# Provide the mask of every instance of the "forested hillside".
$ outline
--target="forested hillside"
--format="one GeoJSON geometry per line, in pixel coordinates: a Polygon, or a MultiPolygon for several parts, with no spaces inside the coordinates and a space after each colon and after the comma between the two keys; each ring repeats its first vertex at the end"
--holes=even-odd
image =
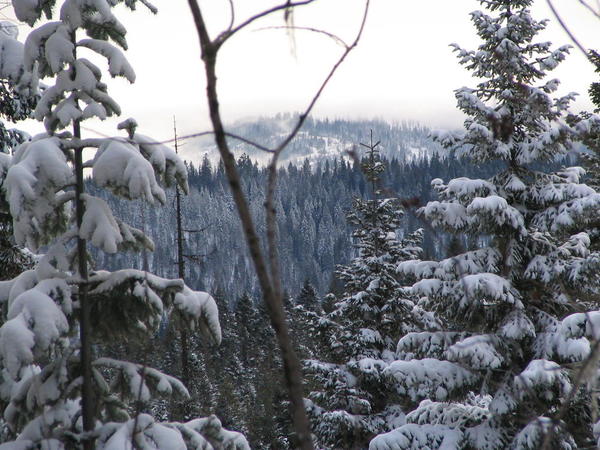
{"type": "MultiPolygon", "coordinates": [[[[290,164],[280,169],[277,215],[284,286],[291,292],[297,291],[306,279],[311,281],[319,293],[324,294],[330,289],[335,266],[346,262],[355,254],[345,217],[351,206],[353,198],[364,196],[368,190],[368,183],[359,168],[341,154],[336,158],[328,159],[312,168],[306,160],[301,167],[290,164]]],[[[192,231],[186,233],[187,279],[191,286],[213,292],[220,288],[234,299],[246,292],[258,297],[258,287],[221,165],[212,165],[207,157],[199,167],[188,163],[190,194],[183,199],[184,229],[192,231]]],[[[414,211],[432,198],[431,180],[437,178],[450,179],[460,174],[484,176],[493,170],[493,165],[474,165],[452,157],[444,158],[434,156],[404,161],[393,159],[385,164],[389,167],[381,181],[385,195],[403,198],[407,206],[406,219],[401,222],[400,234],[424,227],[424,251],[432,257],[443,257],[449,244],[448,237],[418,219],[414,211]]],[[[161,208],[144,207],[141,203],[122,202],[111,196],[105,196],[110,205],[123,216],[145,230],[156,243],[156,251],[147,255],[150,269],[164,276],[175,276],[176,272],[176,223],[173,197],[161,208]]],[[[260,229],[264,230],[264,188],[267,171],[244,155],[237,160],[251,207],[260,229]]],[[[99,256],[99,267],[141,267],[142,261],[133,254],[103,255],[99,256]]],[[[346,123],[353,135],[367,136],[369,123],[356,122],[352,128],[346,123]]]]}

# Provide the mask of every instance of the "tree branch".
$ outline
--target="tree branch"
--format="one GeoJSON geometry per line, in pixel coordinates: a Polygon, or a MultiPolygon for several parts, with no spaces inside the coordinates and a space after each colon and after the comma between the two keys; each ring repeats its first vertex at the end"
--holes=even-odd
{"type": "Polygon", "coordinates": [[[215,39],[214,43],[217,49],[221,47],[225,42],[235,34],[256,21],[267,16],[279,11],[306,5],[311,4],[317,0],[302,0],[304,1],[292,2],[288,1],[288,2],[278,5],[263,11],[247,19],[240,24],[223,32],[215,39]]]}
{"type": "Polygon", "coordinates": [[[276,30],[282,29],[285,30],[291,30],[295,31],[296,30],[314,32],[312,33],[322,34],[332,39],[333,41],[347,49],[349,47],[347,43],[342,39],[338,36],[332,33],[323,30],[310,27],[294,26],[274,26],[270,27],[266,27],[258,29],[255,31],[276,30]]]}
{"type": "Polygon", "coordinates": [[[571,40],[579,49],[586,57],[587,59],[591,61],[589,56],[589,52],[585,48],[577,39],[567,26],[565,22],[562,19],[558,12],[553,5],[552,0],[547,0],[547,3],[551,11],[560,25],[567,34],[571,40]]]}
{"type": "Polygon", "coordinates": [[[277,163],[280,154],[297,134],[328,83],[352,49],[356,47],[364,29],[370,1],[367,0],[360,28],[354,41],[350,46],[345,46],[345,51],[330,71],[294,127],[285,139],[273,150],[226,132],[222,121],[217,90],[216,64],[218,51],[225,41],[236,33],[257,20],[275,12],[310,4],[315,0],[293,2],[289,1],[256,14],[236,27],[223,32],[212,42],[210,38],[198,0],[188,0],[198,35],[206,76],[206,93],[216,145],[219,151],[248,246],[255,268],[269,317],[280,348],[284,365],[284,373],[290,400],[293,425],[297,436],[299,449],[313,450],[312,438],[303,400],[301,367],[290,338],[282,302],[282,291],[276,242],[276,212],[274,206],[274,200],[277,177],[277,163]],[[234,158],[227,141],[228,136],[274,154],[270,163],[265,206],[267,210],[267,244],[269,256],[269,264],[267,264],[260,245],[260,241],[250,212],[248,203],[242,189],[240,176],[234,158]]]}

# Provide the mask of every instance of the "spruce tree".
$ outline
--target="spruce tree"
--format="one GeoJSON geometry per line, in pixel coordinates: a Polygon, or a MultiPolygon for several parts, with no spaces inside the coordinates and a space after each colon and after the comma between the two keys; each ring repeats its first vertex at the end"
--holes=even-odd
{"type": "Polygon", "coordinates": [[[398,342],[397,360],[386,369],[386,375],[399,394],[410,397],[416,408],[406,416],[407,424],[372,440],[370,449],[455,448],[499,449],[586,448],[593,446],[591,396],[574,385],[583,363],[590,356],[593,339],[597,338],[597,312],[583,314],[593,306],[584,301],[599,292],[598,255],[590,251],[590,236],[585,232],[599,209],[600,195],[580,181],[584,171],[576,166],[551,173],[534,169],[571,151],[578,132],[565,123],[565,114],[574,94],[552,98],[560,83],[555,79],[545,80],[546,72],[555,68],[565,58],[569,47],[551,48],[552,43],[533,40],[547,23],[530,17],[531,0],[480,0],[488,12],[476,11],[470,15],[482,43],[474,52],[453,45],[461,63],[482,81],[474,88],[464,87],[455,91],[459,109],[467,115],[463,134],[438,133],[439,141],[476,163],[494,162],[498,170],[490,179],[456,178],[446,183],[437,178],[431,182],[439,197],[418,211],[432,226],[455,234],[462,233],[487,244],[441,261],[410,261],[399,264],[399,272],[419,279],[411,289],[447,320],[445,331],[409,333],[398,342]]]}
{"type": "Polygon", "coordinates": [[[310,281],[306,279],[293,304],[287,308],[288,318],[290,325],[290,331],[297,351],[301,358],[311,358],[315,357],[315,350],[319,345],[314,329],[316,323],[319,319],[321,310],[316,291],[310,281]]]}
{"type": "Polygon", "coordinates": [[[401,261],[416,258],[420,252],[418,245],[421,236],[420,231],[401,241],[396,234],[402,215],[399,203],[395,198],[384,198],[378,182],[385,167],[375,146],[371,145],[370,152],[362,161],[362,169],[372,190],[369,199],[356,198],[347,220],[355,228],[353,235],[358,255],[348,265],[339,267],[337,273],[345,285],[343,295],[335,302],[333,311],[321,318],[317,323],[327,337],[329,347],[325,349],[328,360],[307,360],[305,364],[310,383],[315,387],[308,397],[307,403],[318,445],[330,448],[363,448],[375,434],[391,429],[401,423],[403,415],[398,399],[383,381],[384,370],[393,359],[396,341],[402,334],[413,330],[438,326],[434,319],[418,306],[402,286],[396,274],[396,265],[401,261]]]}
{"type": "MultiPolygon", "coordinates": [[[[90,246],[110,254],[125,250],[153,250],[153,244],[141,231],[117,219],[103,199],[85,191],[83,168],[90,169],[92,183],[128,200],[141,199],[151,204],[166,202],[164,188],[176,185],[187,191],[185,166],[172,150],[136,133],[136,122],[130,118],[117,126],[127,132],[127,136],[101,139],[82,139],[80,122],[92,118],[104,119],[120,114],[120,107],[109,95],[99,67],[80,53],[84,49],[106,59],[110,76],[121,76],[133,83],[136,75],[119,48],[127,49],[126,30],[112,11],[121,3],[132,10],[139,4],[134,0],[37,0],[12,2],[17,18],[33,26],[45,16],[47,20],[28,35],[23,53],[2,51],[0,67],[11,67],[23,56],[24,83],[35,91],[38,78],[49,79],[32,115],[44,124],[45,132],[20,145],[10,160],[3,186],[10,206],[16,242],[43,253],[36,268],[0,284],[0,300],[6,304],[6,320],[0,328],[0,400],[5,420],[2,439],[9,448],[178,448],[249,448],[243,436],[223,430],[216,416],[184,422],[158,423],[145,408],[154,395],[189,395],[180,381],[146,365],[97,355],[102,343],[151,339],[167,314],[173,323],[197,329],[215,343],[221,340],[216,304],[209,294],[190,290],[181,280],[163,279],[145,271],[125,269],[113,272],[94,270],[90,246]],[[84,148],[93,157],[83,163],[84,148]]],[[[138,3],[155,9],[145,0],[138,3]]]]}

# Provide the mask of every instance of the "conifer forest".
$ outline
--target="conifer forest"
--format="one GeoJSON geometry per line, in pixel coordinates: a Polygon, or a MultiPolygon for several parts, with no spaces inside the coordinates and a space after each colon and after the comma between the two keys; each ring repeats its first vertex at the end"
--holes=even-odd
{"type": "MultiPolygon", "coordinates": [[[[359,0],[358,22],[349,39],[320,28],[318,16],[302,13],[325,0],[267,0],[248,6],[237,0],[221,1],[228,20],[214,23],[208,0],[189,0],[184,3],[201,78],[186,90],[203,104],[207,128],[177,135],[177,119],[165,126],[175,135],[169,141],[147,135],[143,118],[127,117],[112,85],[121,79],[133,84],[149,67],[133,67],[127,26],[137,17],[155,15],[160,24],[162,4],[141,0],[0,0],[0,444],[0,450],[244,450],[248,449],[437,450],[562,450],[600,448],[600,191],[600,54],[577,40],[582,28],[562,18],[552,0],[460,0],[474,11],[458,27],[469,28],[474,40],[441,49],[455,55],[455,66],[469,75],[467,86],[453,86],[458,126],[440,127],[406,117],[390,120],[376,114],[326,116],[315,109],[372,30],[368,25],[376,0],[359,0]],[[228,46],[247,31],[277,31],[295,56],[297,36],[305,32],[336,43],[337,59],[319,70],[322,77],[300,111],[287,109],[229,121],[227,114],[228,46]],[[583,56],[596,81],[575,86],[590,101],[587,110],[575,106],[577,93],[565,91],[556,75],[576,52],[583,56]],[[544,33],[553,24],[563,29],[564,42],[550,42],[544,33]],[[550,17],[537,17],[539,3],[547,4],[550,17]],[[110,124],[111,134],[96,131],[110,124]]],[[[600,25],[600,6],[595,1],[581,0],[575,4],[600,25]]],[[[392,58],[410,39],[386,43],[392,58]]],[[[183,68],[172,68],[173,78],[155,90],[169,90],[183,68]]],[[[442,66],[435,70],[441,78],[454,69],[442,66]]]]}

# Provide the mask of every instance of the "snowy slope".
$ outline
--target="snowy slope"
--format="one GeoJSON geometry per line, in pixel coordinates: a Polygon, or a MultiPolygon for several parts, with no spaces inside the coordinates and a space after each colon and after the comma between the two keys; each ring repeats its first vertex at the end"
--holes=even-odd
{"type": "MultiPolygon", "coordinates": [[[[439,151],[441,147],[429,137],[430,129],[414,123],[390,123],[378,120],[367,121],[334,119],[308,119],[305,125],[280,158],[281,164],[303,165],[307,159],[312,167],[320,162],[341,157],[349,157],[348,151],[354,148],[359,154],[365,150],[359,143],[369,143],[371,129],[375,142],[381,141],[379,148],[383,156],[389,159],[408,160],[421,159],[439,151]]],[[[270,118],[262,118],[237,122],[228,128],[229,132],[271,148],[280,143],[296,121],[293,115],[278,115],[270,118]]],[[[184,150],[184,158],[197,163],[206,155],[213,162],[218,160],[218,152],[211,137],[190,138],[184,150]]],[[[230,145],[236,157],[245,153],[260,164],[264,164],[269,158],[268,154],[250,145],[230,138],[230,145]]]]}

